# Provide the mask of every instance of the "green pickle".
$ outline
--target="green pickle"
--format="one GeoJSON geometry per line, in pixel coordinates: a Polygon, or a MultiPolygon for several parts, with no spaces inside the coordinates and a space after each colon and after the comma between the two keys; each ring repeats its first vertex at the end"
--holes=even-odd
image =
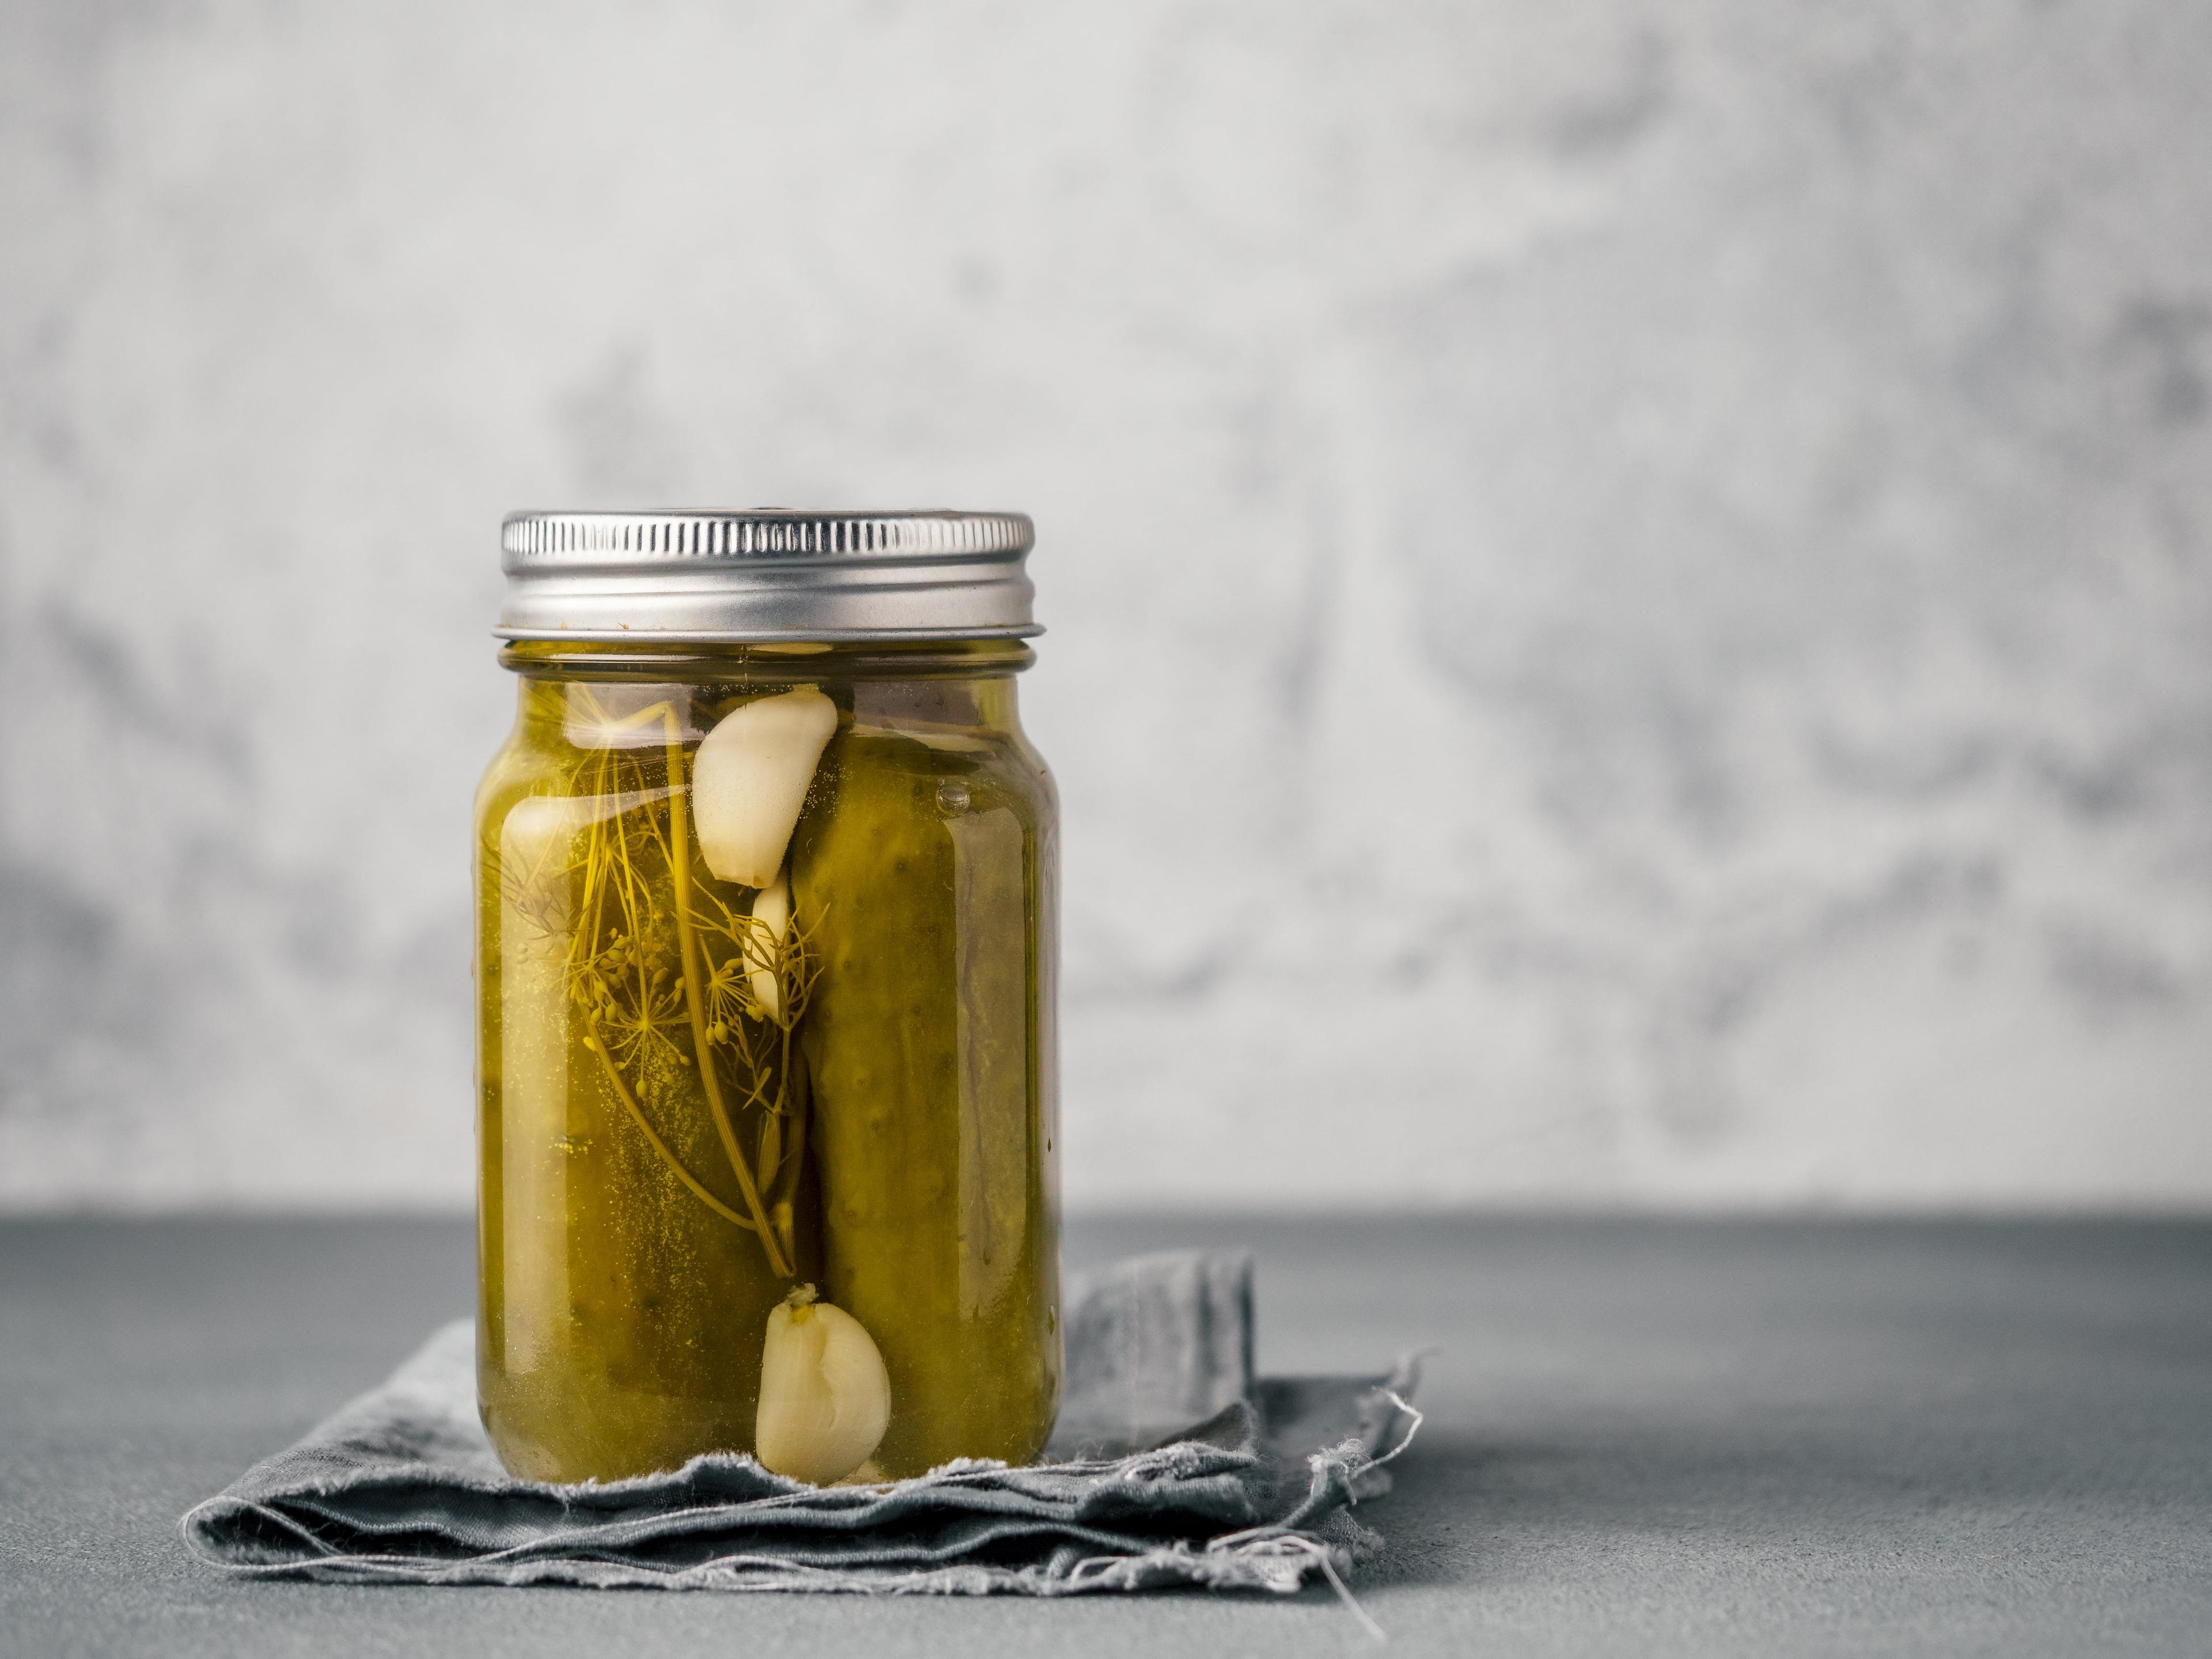
{"type": "Polygon", "coordinates": [[[483,1420],[501,1459],[518,1474],[552,1480],[613,1479],[674,1467],[707,1451],[751,1452],[778,1471],[810,1480],[901,1478],[962,1455],[1028,1462],[1043,1448],[1057,1407],[1060,1358],[1051,1006],[1055,858],[1050,779],[1018,730],[1006,653],[968,647],[976,664],[945,647],[902,658],[822,651],[793,682],[790,659],[702,653],[675,671],[516,647],[508,659],[523,672],[519,722],[478,793],[477,814],[481,1115],[479,1383],[483,1420]]]}
{"type": "Polygon", "coordinates": [[[889,1368],[896,1410],[877,1461],[890,1474],[918,1474],[951,1454],[1028,1461],[1048,1436],[1059,1390],[1054,1230],[1049,1205],[1035,984],[1043,954],[1036,933],[1042,854],[1036,789],[1009,751],[951,752],[896,732],[857,729],[840,735],[825,757],[828,808],[802,821],[793,854],[793,892],[801,913],[819,915],[823,967],[804,1032],[816,1103],[828,1295],[872,1331],[889,1368]]]}

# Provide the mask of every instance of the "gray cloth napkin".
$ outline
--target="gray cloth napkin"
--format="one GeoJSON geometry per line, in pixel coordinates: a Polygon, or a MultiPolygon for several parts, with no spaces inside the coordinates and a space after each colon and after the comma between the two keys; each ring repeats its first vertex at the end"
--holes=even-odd
{"type": "Polygon", "coordinates": [[[705,1455],[676,1471],[615,1482],[558,1486],[515,1480],[500,1466],[477,1416],[472,1327],[464,1320],[441,1328],[389,1379],[184,1516],[186,1544],[204,1561],[238,1573],[353,1582],[1055,1595],[1188,1585],[1291,1592],[1316,1571],[1334,1581],[1382,1544],[1346,1512],[1353,1503],[1388,1489],[1387,1462],[1411,1437],[1415,1364],[1405,1359],[1387,1376],[1253,1378],[1250,1260],[1243,1254],[1182,1252],[1132,1259],[1068,1288],[1064,1408],[1047,1460],[1027,1468],[963,1459],[904,1482],[817,1488],[774,1474],[739,1454],[705,1455]]]}

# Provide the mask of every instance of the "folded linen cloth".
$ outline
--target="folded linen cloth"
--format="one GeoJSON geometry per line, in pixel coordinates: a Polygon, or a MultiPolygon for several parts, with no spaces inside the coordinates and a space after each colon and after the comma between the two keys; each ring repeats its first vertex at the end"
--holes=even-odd
{"type": "Polygon", "coordinates": [[[1181,1252],[1133,1259],[1068,1287],[1064,1410],[1046,1462],[1025,1468],[959,1459],[918,1478],[883,1485],[817,1488],[771,1474],[741,1454],[704,1455],[678,1470],[615,1482],[556,1486],[512,1478],[499,1464],[477,1416],[472,1327],[465,1320],[444,1327],[389,1378],[183,1517],[185,1542],[200,1559],[232,1572],[345,1582],[1050,1595],[1188,1586],[1292,1592],[1315,1572],[1335,1581],[1382,1544],[1346,1512],[1353,1503],[1388,1489],[1386,1462],[1410,1439],[1414,1362],[1368,1377],[1252,1377],[1250,1258],[1237,1253],[1181,1252]]]}

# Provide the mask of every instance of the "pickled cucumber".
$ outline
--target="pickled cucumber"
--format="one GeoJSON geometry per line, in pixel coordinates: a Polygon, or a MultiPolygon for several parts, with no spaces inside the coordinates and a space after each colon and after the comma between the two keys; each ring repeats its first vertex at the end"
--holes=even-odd
{"type": "Polygon", "coordinates": [[[794,915],[812,929],[820,973],[801,1035],[813,1097],[827,1294],[872,1334],[889,1369],[894,1408],[875,1462],[891,1476],[915,1474],[956,1455],[1030,1460],[1048,1437],[1058,1401],[1057,1237],[1048,1174],[1051,1083],[1035,1012],[1042,948],[1038,898],[1049,848],[1039,837],[1040,789],[1011,743],[948,750],[891,731],[854,726],[840,732],[823,757],[819,799],[801,820],[791,852],[794,915]]]}
{"type": "MultiPolygon", "coordinates": [[[[607,1479],[676,1467],[702,1450],[749,1449],[753,1435],[764,1322],[791,1286],[771,1269],[756,1237],[701,1200],[632,1121],[578,1008],[570,962],[582,927],[583,838],[615,817],[665,811],[665,763],[650,749],[623,764],[639,787],[613,794],[592,793],[596,756],[571,747],[555,724],[527,718],[523,733],[536,742],[493,772],[480,799],[479,956],[481,1113],[479,1374],[482,1409],[494,1443],[515,1473],[543,1480],[607,1479]]],[[[673,1160],[732,1213],[744,1208],[665,989],[659,1010],[668,1029],[641,1035],[621,1068],[635,1103],[673,1160]]],[[[650,836],[635,836],[629,852],[640,891],[653,896],[628,934],[647,971],[673,980],[679,947],[666,855],[650,836]]],[[[797,1196],[799,1273],[818,1272],[811,1182],[797,1196]]]]}

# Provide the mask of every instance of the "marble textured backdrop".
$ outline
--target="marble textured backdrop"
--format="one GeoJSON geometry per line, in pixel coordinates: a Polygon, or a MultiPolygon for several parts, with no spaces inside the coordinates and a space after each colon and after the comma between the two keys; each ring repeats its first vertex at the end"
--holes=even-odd
{"type": "Polygon", "coordinates": [[[2212,1200],[2212,11],[2170,0],[1847,4],[1139,0],[1096,6],[16,0],[0,16],[0,1204],[463,1202],[471,1185],[464,815],[512,698],[491,654],[497,517],[517,504],[950,503],[1031,509],[1048,635],[1024,696],[1067,811],[1066,1181],[1073,1202],[2180,1205],[2212,1200]]]}

